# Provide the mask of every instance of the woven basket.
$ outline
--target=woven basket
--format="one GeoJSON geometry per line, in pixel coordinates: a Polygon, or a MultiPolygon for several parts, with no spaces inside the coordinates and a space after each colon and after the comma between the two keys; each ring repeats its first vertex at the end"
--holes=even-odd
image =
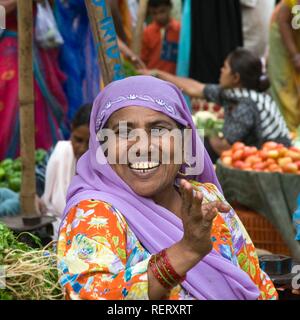
{"type": "Polygon", "coordinates": [[[281,236],[274,226],[263,216],[240,205],[236,204],[233,207],[244,225],[252,240],[256,248],[263,249],[271,252],[274,254],[279,254],[291,256],[291,252],[287,246],[284,242],[281,236]]]}

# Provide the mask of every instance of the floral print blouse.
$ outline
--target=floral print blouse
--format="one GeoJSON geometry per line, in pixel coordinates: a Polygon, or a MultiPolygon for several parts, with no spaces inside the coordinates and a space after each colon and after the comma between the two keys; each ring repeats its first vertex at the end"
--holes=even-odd
{"type": "MultiPolygon", "coordinates": [[[[128,225],[122,213],[108,203],[96,200],[84,200],[71,209],[63,223],[58,242],[59,268],[62,273],[60,280],[65,289],[67,299],[74,299],[115,300],[124,299],[135,300],[148,299],[148,280],[147,273],[148,263],[151,255],[141,244],[128,225]]],[[[225,214],[219,213],[214,220],[211,237],[214,249],[237,266],[247,273],[260,290],[260,299],[277,299],[277,293],[269,277],[260,269],[257,255],[253,244],[241,222],[235,212],[233,210],[225,214]]],[[[224,197],[213,184],[203,184],[191,181],[195,189],[200,190],[204,196],[204,203],[217,200],[225,201],[224,197]]],[[[170,291],[168,299],[177,300],[183,300],[196,299],[179,285],[170,291]]]]}

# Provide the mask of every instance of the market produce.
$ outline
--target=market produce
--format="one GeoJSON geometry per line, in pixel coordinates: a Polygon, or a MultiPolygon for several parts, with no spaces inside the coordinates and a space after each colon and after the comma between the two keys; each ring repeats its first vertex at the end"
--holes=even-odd
{"type": "Polygon", "coordinates": [[[203,129],[204,131],[204,136],[209,137],[213,136],[217,136],[221,134],[224,125],[224,121],[223,119],[219,119],[216,115],[210,112],[206,111],[200,111],[193,115],[193,120],[197,129],[203,129]]]}
{"type": "MultiPolygon", "coordinates": [[[[22,165],[21,158],[18,158],[14,160],[9,158],[0,162],[0,188],[7,188],[12,190],[16,192],[20,192],[21,186],[21,175],[22,165]]],[[[42,164],[47,155],[46,151],[42,149],[38,149],[35,153],[35,159],[36,165],[37,167],[42,164]]]]}
{"type": "Polygon", "coordinates": [[[10,229],[5,225],[0,222],[0,266],[3,266],[0,273],[0,288],[3,287],[5,289],[0,289],[0,300],[13,300],[17,299],[24,300],[32,300],[45,299],[50,300],[63,299],[63,291],[59,283],[59,273],[57,267],[57,257],[51,244],[44,248],[41,247],[40,240],[36,236],[27,233],[39,248],[35,249],[22,242],[18,242],[18,238],[23,234],[20,234],[17,238],[10,229]]]}
{"type": "Polygon", "coordinates": [[[254,147],[247,146],[240,142],[236,142],[231,149],[223,152],[221,156],[221,160],[224,165],[242,170],[253,171],[274,172],[285,173],[300,174],[300,148],[294,147],[290,147],[288,148],[281,144],[271,141],[263,144],[261,151],[254,147]]]}

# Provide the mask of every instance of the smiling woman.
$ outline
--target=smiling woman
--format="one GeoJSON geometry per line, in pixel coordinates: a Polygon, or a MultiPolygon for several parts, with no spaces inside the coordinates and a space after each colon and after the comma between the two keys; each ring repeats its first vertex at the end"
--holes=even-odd
{"type": "Polygon", "coordinates": [[[270,279],[260,269],[255,249],[247,233],[235,213],[223,197],[211,162],[199,138],[183,96],[176,86],[149,76],[136,76],[113,82],[102,91],[95,100],[91,116],[89,150],[79,159],[75,176],[69,189],[58,245],[59,265],[63,273],[61,283],[66,289],[66,297],[70,299],[204,299],[277,299],[277,293],[270,279]],[[182,153],[180,140],[169,139],[167,132],[189,128],[193,131],[190,142],[196,163],[175,163],[176,153],[182,153]],[[98,133],[105,129],[113,131],[115,136],[113,142],[106,145],[117,161],[113,163],[105,155],[104,144],[99,142],[98,133]],[[139,132],[139,137],[149,137],[151,132],[151,139],[139,141],[133,158],[129,155],[136,142],[134,131],[139,132]],[[192,175],[186,175],[190,166],[198,169],[192,175]],[[162,161],[165,153],[169,154],[170,162],[162,161]],[[164,139],[169,141],[167,151],[162,143],[164,139]],[[181,180],[182,174],[187,179],[181,180]],[[203,165],[197,166],[197,161],[203,165]]]}

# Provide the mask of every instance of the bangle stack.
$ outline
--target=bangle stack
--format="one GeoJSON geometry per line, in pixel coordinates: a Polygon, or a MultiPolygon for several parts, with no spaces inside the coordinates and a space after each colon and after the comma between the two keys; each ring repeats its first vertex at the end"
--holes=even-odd
{"type": "Polygon", "coordinates": [[[185,280],[185,276],[181,276],[177,274],[177,273],[172,266],[169,260],[165,249],[159,253],[155,255],[152,256],[149,263],[150,268],[153,273],[155,277],[163,287],[169,290],[185,280]]]}

